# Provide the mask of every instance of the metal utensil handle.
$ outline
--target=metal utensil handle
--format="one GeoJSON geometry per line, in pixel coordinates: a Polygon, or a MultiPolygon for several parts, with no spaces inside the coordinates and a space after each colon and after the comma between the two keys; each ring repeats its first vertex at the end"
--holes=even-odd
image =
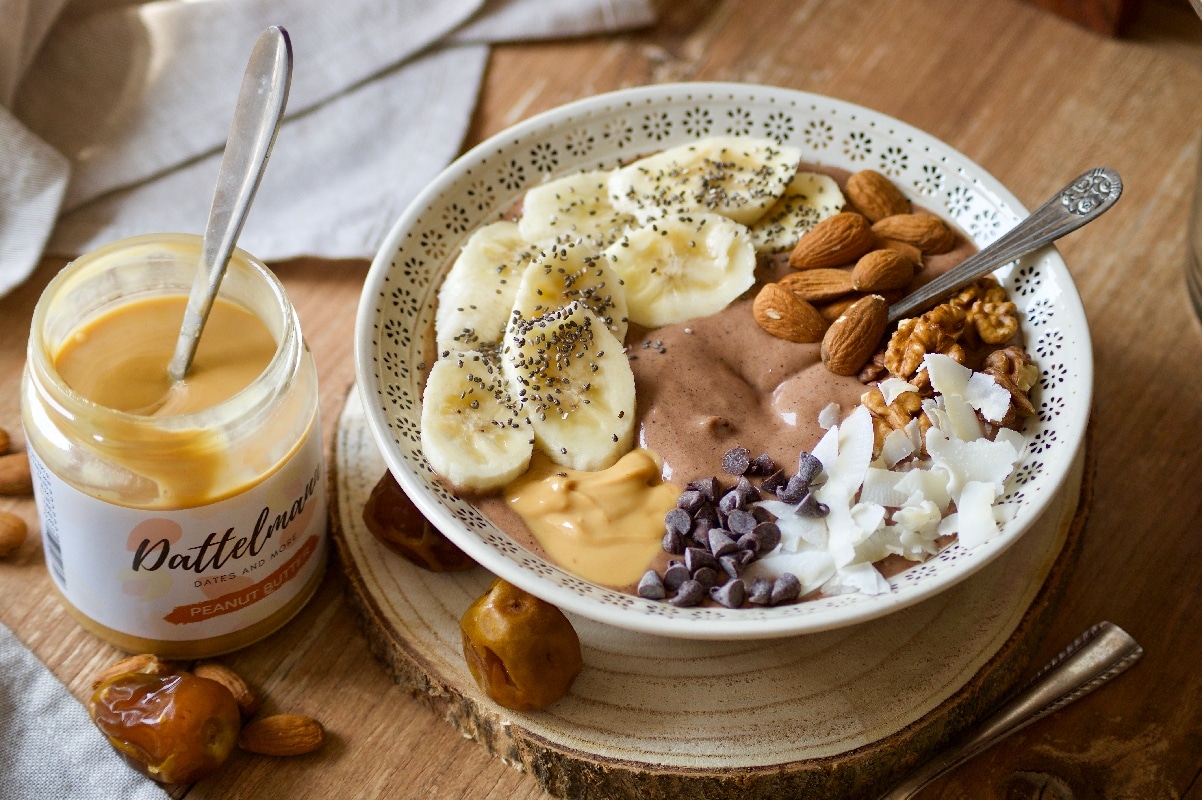
{"type": "Polygon", "coordinates": [[[240,89],[219,171],[213,202],[204,236],[198,271],[191,290],[180,335],[167,372],[173,381],[182,380],[190,367],[200,335],[258,186],[281,123],[289,92],[293,58],[289,37],[283,28],[274,25],[260,35],[252,52],[240,89]]]}
{"type": "Polygon", "coordinates": [[[1144,650],[1122,629],[1108,622],[1101,622],[1084,633],[1038,673],[1028,686],[990,717],[967,738],[921,766],[883,796],[880,800],[906,800],[935,779],[1013,733],[1082,697],[1124,671],[1142,656],[1144,650]]]}
{"type": "Polygon", "coordinates": [[[1082,174],[999,239],[950,270],[888,308],[890,324],[911,315],[917,310],[968,284],[991,271],[1039,248],[1092,221],[1114,205],[1122,192],[1122,181],[1113,169],[1099,167],[1082,174]]]}

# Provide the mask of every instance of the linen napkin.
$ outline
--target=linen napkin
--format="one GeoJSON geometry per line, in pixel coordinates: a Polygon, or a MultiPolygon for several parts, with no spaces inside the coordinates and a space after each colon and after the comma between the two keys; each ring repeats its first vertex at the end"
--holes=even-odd
{"type": "Polygon", "coordinates": [[[598,34],[646,25],[655,19],[648,0],[307,0],[0,0],[0,19],[17,21],[0,32],[0,106],[0,162],[0,294],[24,278],[44,253],[72,256],[117,238],[154,231],[203,231],[237,91],[253,42],[265,27],[278,23],[289,31],[296,59],[287,115],[239,244],[261,259],[276,260],[295,256],[370,257],[401,210],[428,181],[457,154],[476,103],[491,42],[598,34]]]}
{"type": "Polygon", "coordinates": [[[0,796],[17,800],[40,798],[119,798],[131,800],[165,800],[169,797],[157,784],[130,768],[116,753],[93,724],[85,710],[58,680],[8,628],[0,625],[0,796]]]}

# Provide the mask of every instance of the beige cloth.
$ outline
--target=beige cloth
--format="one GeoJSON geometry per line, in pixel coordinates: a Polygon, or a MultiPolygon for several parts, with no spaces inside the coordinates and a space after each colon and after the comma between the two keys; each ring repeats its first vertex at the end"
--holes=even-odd
{"type": "Polygon", "coordinates": [[[0,294],[24,278],[42,253],[72,256],[117,238],[155,231],[203,232],[238,87],[255,39],[270,24],[285,26],[293,43],[295,66],[286,118],[239,244],[263,260],[297,256],[370,257],[408,201],[457,154],[474,109],[490,42],[583,35],[641,26],[654,20],[649,0],[305,0],[0,0],[0,145],[0,294]]]}

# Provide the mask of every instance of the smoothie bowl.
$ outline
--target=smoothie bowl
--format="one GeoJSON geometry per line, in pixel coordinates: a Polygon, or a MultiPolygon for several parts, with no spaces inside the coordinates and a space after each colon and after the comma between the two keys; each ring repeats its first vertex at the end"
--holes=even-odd
{"type": "Polygon", "coordinates": [[[1000,269],[964,306],[1010,310],[975,324],[981,332],[1008,318],[1015,328],[1001,335],[911,352],[907,372],[891,368],[884,348],[849,359],[843,338],[903,289],[881,278],[895,263],[887,223],[873,222],[864,277],[848,267],[847,250],[825,265],[816,241],[837,222],[866,224],[845,195],[867,173],[878,182],[858,205],[899,189],[906,223],[944,219],[953,235],[944,245],[896,247],[918,266],[917,282],[999,237],[1027,212],[993,177],[955,150],[905,123],[838,100],[773,87],[699,83],[643,87],[590,98],[541,114],[482,143],[447,168],[406,210],[381,247],[365,283],[356,328],[357,378],[369,426],[392,475],[428,520],[480,566],[562,609],[627,629],[688,638],[764,638],[823,630],[871,619],[918,602],[970,576],[1023,536],[1057,494],[1082,449],[1093,383],[1089,335],[1078,295],[1063,261],[1052,247],[1000,269]],[[575,526],[566,538],[542,533],[535,508],[562,510],[564,490],[616,472],[643,488],[639,502],[610,494],[589,512],[611,519],[604,543],[575,526]],[[696,157],[724,182],[701,182],[702,210],[670,183],[696,157]],[[679,275],[642,274],[665,247],[708,254],[679,275]],[[1006,376],[994,368],[1004,348],[1023,375],[1020,417],[1007,410],[1006,376]],[[783,285],[821,314],[782,320],[775,298],[783,285]],[[544,308],[546,281],[567,274],[573,301],[544,308]],[[808,263],[792,245],[812,232],[808,263]],[[725,180],[741,170],[748,178],[737,192],[725,180]],[[854,275],[859,291],[828,285],[854,275]],[[913,401],[909,420],[888,411],[913,401]],[[480,322],[483,307],[494,305],[494,323],[480,322]],[[463,271],[468,253],[482,266],[463,271]],[[466,432],[487,415],[479,436],[466,432]],[[580,411],[559,404],[570,395],[580,411]]]}

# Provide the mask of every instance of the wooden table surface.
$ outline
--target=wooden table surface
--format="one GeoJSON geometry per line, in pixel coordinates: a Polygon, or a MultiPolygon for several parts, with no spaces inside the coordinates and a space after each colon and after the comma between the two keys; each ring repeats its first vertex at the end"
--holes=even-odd
{"type": "MultiPolygon", "coordinates": [[[[778,85],[825,94],[867,106],[924,129],[981,164],[1031,207],[1091,165],[1113,166],[1125,180],[1124,197],[1102,221],[1059,244],[1080,289],[1094,338],[1097,490],[1080,557],[1037,659],[1041,664],[1092,623],[1107,619],[1127,629],[1148,651],[1132,671],[1097,693],[1025,730],[926,790],[923,798],[1202,798],[1202,498],[1202,382],[1192,371],[1202,363],[1202,329],[1193,314],[1182,275],[1187,253],[1187,218],[1202,130],[1202,25],[1186,0],[1148,0],[1123,39],[1107,38],[1019,0],[660,0],[660,22],[652,29],[611,37],[496,47],[466,147],[534,113],[600,91],[664,81],[725,80],[778,85]]],[[[492,758],[391,683],[368,650],[344,595],[344,580],[335,564],[314,600],[280,633],[224,659],[267,695],[268,708],[311,714],[324,722],[331,738],[322,752],[282,762],[237,753],[219,775],[174,794],[191,798],[243,797],[542,798],[537,781],[492,758]]],[[[23,515],[33,527],[28,543],[0,564],[0,621],[9,626],[81,698],[94,672],[120,655],[79,628],[60,607],[45,569],[32,499],[2,499],[0,506],[23,515]]],[[[352,323],[368,263],[301,260],[275,265],[297,309],[320,371],[323,421],[327,446],[352,378],[352,323]]],[[[32,305],[62,261],[48,259],[28,282],[0,301],[0,425],[20,438],[18,390],[32,305]]]]}

